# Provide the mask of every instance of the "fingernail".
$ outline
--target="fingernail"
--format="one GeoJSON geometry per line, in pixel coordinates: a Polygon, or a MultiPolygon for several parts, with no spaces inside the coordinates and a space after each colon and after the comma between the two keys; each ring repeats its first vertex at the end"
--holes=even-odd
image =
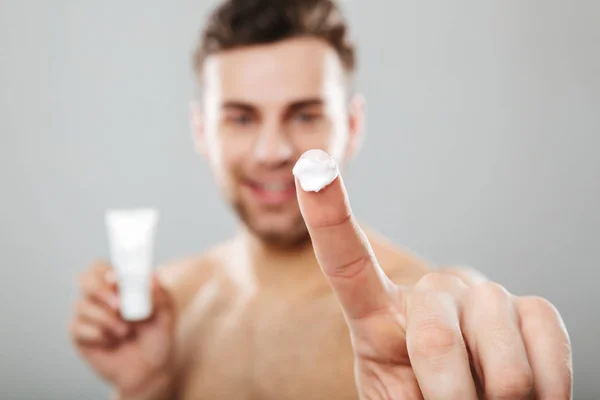
{"type": "Polygon", "coordinates": [[[324,151],[319,149],[313,149],[304,153],[297,162],[293,169],[293,174],[298,180],[302,189],[308,191],[318,192],[333,182],[338,175],[338,168],[336,163],[330,155],[324,151]]]}

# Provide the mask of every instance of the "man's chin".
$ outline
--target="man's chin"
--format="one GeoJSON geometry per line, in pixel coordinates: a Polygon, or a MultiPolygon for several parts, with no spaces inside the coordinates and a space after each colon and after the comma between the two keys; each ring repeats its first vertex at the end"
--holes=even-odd
{"type": "Polygon", "coordinates": [[[234,202],[233,205],[240,220],[252,234],[254,236],[266,244],[273,246],[284,248],[291,248],[303,245],[311,241],[307,228],[299,211],[292,212],[281,210],[269,212],[265,212],[265,210],[254,210],[245,203],[238,203],[234,202]]]}
{"type": "Polygon", "coordinates": [[[257,238],[266,244],[272,246],[284,248],[293,248],[305,245],[311,240],[307,230],[299,227],[275,229],[273,227],[265,228],[249,225],[248,228],[257,238]]]}

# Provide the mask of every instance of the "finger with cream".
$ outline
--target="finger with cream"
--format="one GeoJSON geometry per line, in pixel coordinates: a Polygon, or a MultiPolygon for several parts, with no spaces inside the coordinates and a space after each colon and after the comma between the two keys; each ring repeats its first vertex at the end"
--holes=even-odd
{"type": "Polygon", "coordinates": [[[151,291],[153,266],[153,253],[156,229],[158,221],[158,211],[150,208],[141,208],[137,209],[119,209],[107,210],[105,214],[105,220],[112,263],[116,273],[120,300],[120,313],[124,320],[137,321],[147,319],[152,313],[152,304],[151,291]]]}
{"type": "Polygon", "coordinates": [[[338,168],[336,163],[330,155],[324,151],[319,149],[312,149],[304,153],[299,159],[293,169],[293,174],[298,180],[302,189],[306,191],[318,192],[333,182],[338,175],[338,168]]]}

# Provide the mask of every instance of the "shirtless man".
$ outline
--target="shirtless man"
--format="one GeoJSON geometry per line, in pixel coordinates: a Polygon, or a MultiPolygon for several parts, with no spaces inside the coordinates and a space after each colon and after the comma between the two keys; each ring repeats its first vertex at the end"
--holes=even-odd
{"type": "Polygon", "coordinates": [[[84,359],[113,389],[115,399],[263,400],[382,399],[538,399],[570,399],[572,388],[570,344],[562,319],[551,304],[540,298],[516,297],[470,270],[435,270],[369,229],[360,229],[351,212],[340,171],[358,151],[362,138],[364,111],[362,100],[349,91],[355,66],[354,49],[338,9],[330,0],[226,0],[210,17],[195,59],[203,100],[192,112],[196,147],[208,161],[216,183],[241,220],[238,235],[196,257],[158,268],[153,286],[154,314],[142,323],[127,323],[118,316],[118,287],[110,265],[96,262],[80,276],[81,298],[77,301],[70,329],[73,342],[84,359]],[[306,191],[308,180],[328,171],[338,175],[320,191],[306,191]],[[312,176],[300,168],[293,174],[295,163],[311,162],[312,176]]]}

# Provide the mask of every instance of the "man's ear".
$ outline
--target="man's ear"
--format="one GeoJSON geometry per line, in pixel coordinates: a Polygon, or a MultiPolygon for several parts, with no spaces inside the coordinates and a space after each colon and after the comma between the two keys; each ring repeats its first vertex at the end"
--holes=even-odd
{"type": "Polygon", "coordinates": [[[345,157],[349,160],[353,159],[361,149],[364,139],[365,131],[366,109],[366,101],[363,95],[359,94],[354,94],[350,100],[348,108],[349,120],[349,139],[345,157]]]}
{"type": "Polygon", "coordinates": [[[197,101],[192,101],[190,104],[190,114],[192,137],[193,142],[195,150],[201,155],[205,156],[207,152],[205,129],[204,121],[204,117],[201,106],[197,101]]]}

